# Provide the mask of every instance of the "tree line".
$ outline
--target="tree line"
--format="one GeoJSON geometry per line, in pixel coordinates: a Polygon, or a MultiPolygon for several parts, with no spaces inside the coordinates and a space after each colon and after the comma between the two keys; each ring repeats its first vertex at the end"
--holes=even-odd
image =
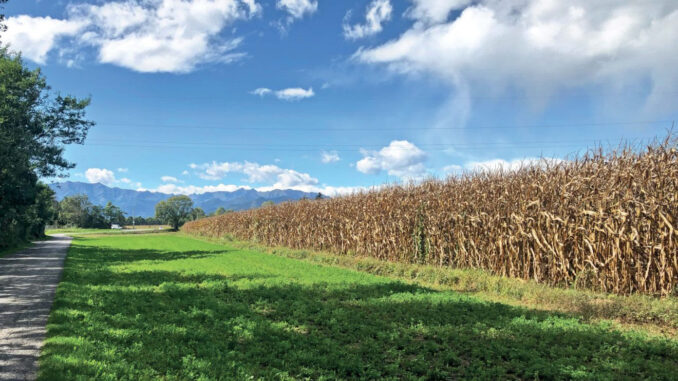
{"type": "MultiPolygon", "coordinates": [[[[76,166],[64,158],[64,148],[70,144],[83,144],[89,130],[95,123],[86,119],[85,111],[91,99],[61,95],[50,88],[40,70],[27,67],[19,53],[12,52],[2,44],[0,37],[0,249],[14,246],[31,239],[43,236],[46,223],[54,219],[54,192],[39,179],[62,177],[65,171],[76,166]]],[[[3,23],[4,15],[0,14],[0,34],[6,29],[3,23]]],[[[7,1],[0,0],[0,5],[7,1]]]]}

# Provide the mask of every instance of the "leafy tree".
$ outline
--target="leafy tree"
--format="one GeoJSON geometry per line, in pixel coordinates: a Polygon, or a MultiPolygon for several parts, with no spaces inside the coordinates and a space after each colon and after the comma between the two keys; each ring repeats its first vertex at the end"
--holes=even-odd
{"type": "Polygon", "coordinates": [[[90,219],[89,214],[93,206],[93,205],[89,200],[87,195],[76,195],[72,196],[66,197],[59,203],[59,213],[58,220],[60,224],[81,227],[85,227],[90,219]]]}
{"type": "Polygon", "coordinates": [[[214,213],[214,215],[218,216],[219,215],[225,214],[226,213],[226,209],[223,207],[219,207],[214,213]]]}
{"type": "Polygon", "coordinates": [[[35,221],[30,220],[31,216],[36,218],[34,206],[45,201],[39,198],[48,194],[38,183],[38,177],[60,176],[64,170],[75,167],[62,156],[66,144],[83,144],[92,122],[85,119],[85,109],[91,103],[89,99],[79,99],[69,96],[53,95],[39,69],[31,70],[25,66],[19,54],[12,53],[5,47],[0,47],[0,247],[9,246],[31,237],[31,232],[43,230],[31,227],[35,221]]]}
{"type": "Polygon", "coordinates": [[[38,183],[36,189],[37,190],[34,204],[27,210],[25,224],[27,228],[28,237],[39,237],[44,236],[46,225],[54,220],[57,216],[58,204],[55,199],[55,193],[46,185],[42,183],[38,183]]]}
{"type": "Polygon", "coordinates": [[[316,196],[315,198],[316,200],[320,200],[323,199],[324,195],[323,197],[322,193],[319,192],[316,196]]]}
{"type": "Polygon", "coordinates": [[[270,200],[268,201],[266,201],[261,204],[261,207],[266,207],[273,206],[274,204],[274,202],[270,200]]]}
{"type": "Polygon", "coordinates": [[[198,207],[197,207],[193,209],[191,213],[191,220],[197,220],[206,217],[206,214],[202,208],[198,207]]]}
{"type": "Polygon", "coordinates": [[[124,212],[118,207],[114,205],[109,201],[103,210],[103,214],[108,224],[114,224],[125,225],[125,219],[124,212]]]}
{"type": "Polygon", "coordinates": [[[170,225],[173,230],[177,230],[191,215],[193,203],[189,196],[182,195],[174,196],[164,201],[160,201],[155,207],[155,217],[170,225]]]}

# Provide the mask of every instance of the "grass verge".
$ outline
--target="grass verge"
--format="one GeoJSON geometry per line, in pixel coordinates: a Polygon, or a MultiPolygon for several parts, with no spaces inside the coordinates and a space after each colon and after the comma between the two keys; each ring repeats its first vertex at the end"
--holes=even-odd
{"type": "Polygon", "coordinates": [[[115,380],[124,379],[206,380],[215,379],[312,379],[316,380],[363,379],[672,379],[678,366],[678,340],[656,337],[637,331],[620,331],[604,323],[589,324],[571,316],[491,302],[449,290],[438,290],[385,277],[268,254],[254,249],[212,243],[174,234],[83,236],[74,238],[48,324],[48,338],[41,354],[39,378],[44,380],[85,379],[115,380]]]}
{"type": "Polygon", "coordinates": [[[469,269],[452,269],[425,265],[407,264],[383,261],[367,257],[342,256],[326,253],[277,247],[273,248],[250,242],[235,241],[227,237],[219,239],[195,237],[209,242],[224,243],[238,248],[255,250],[314,263],[341,267],[418,283],[438,289],[456,291],[474,295],[490,301],[505,303],[512,305],[566,313],[588,321],[611,320],[625,328],[640,328],[653,333],[674,337],[678,336],[678,297],[669,297],[659,298],[641,294],[626,296],[569,288],[558,288],[519,279],[497,276],[481,270],[469,269]]]}
{"type": "Polygon", "coordinates": [[[169,228],[143,228],[137,227],[134,229],[107,229],[85,228],[74,228],[52,229],[47,230],[45,234],[47,235],[60,234],[79,235],[102,234],[145,234],[159,232],[165,232],[169,231],[169,228]]]}

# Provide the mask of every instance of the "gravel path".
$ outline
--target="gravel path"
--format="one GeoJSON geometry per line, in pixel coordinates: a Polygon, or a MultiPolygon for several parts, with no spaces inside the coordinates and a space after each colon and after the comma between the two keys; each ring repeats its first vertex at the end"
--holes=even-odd
{"type": "Polygon", "coordinates": [[[0,259],[0,381],[15,380],[34,380],[37,374],[37,362],[45,337],[47,320],[63,268],[64,260],[72,239],[64,236],[57,236],[51,240],[36,242],[29,248],[0,259]]]}

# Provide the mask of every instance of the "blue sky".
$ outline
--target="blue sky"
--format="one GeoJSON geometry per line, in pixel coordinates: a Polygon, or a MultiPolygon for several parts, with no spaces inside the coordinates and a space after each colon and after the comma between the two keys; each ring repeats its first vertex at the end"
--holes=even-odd
{"type": "Polygon", "coordinates": [[[97,123],[84,146],[69,146],[66,156],[78,166],[69,173],[71,180],[97,182],[125,188],[188,193],[249,187],[261,189],[289,188],[335,194],[386,183],[452,175],[477,168],[511,167],[540,157],[564,159],[593,145],[663,136],[678,114],[675,100],[678,96],[678,5],[675,1],[493,0],[381,0],[359,1],[289,0],[172,0],[64,1],[10,0],[6,7],[9,31],[1,39],[21,52],[29,65],[42,68],[51,86],[63,93],[93,97],[88,116],[97,123]]]}

